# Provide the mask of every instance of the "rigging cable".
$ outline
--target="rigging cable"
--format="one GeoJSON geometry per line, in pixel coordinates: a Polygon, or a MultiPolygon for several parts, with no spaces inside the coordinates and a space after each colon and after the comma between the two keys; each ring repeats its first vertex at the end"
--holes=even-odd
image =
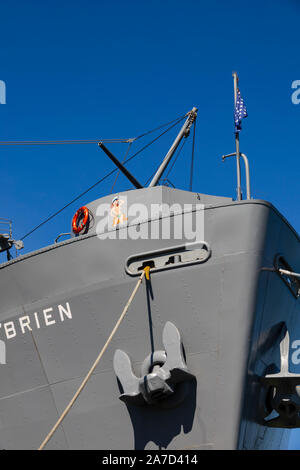
{"type": "Polygon", "coordinates": [[[184,139],[180,148],[170,167],[166,176],[166,180],[167,179],[175,164],[182,150],[184,145],[185,145],[186,139],[184,139]]]}
{"type": "Polygon", "coordinates": [[[9,146],[16,145],[51,145],[84,144],[96,144],[100,141],[110,143],[131,143],[144,137],[145,136],[150,134],[167,126],[183,119],[187,115],[184,115],[173,120],[165,123],[155,128],[141,134],[136,137],[132,138],[122,138],[100,139],[89,139],[83,140],[85,139],[77,140],[55,140],[51,141],[47,140],[43,141],[33,141],[35,140],[27,141],[0,141],[0,145],[11,145],[9,146]]]}
{"type": "MultiPolygon", "coordinates": [[[[64,140],[42,141],[0,141],[0,145],[51,145],[74,144],[93,144],[98,143],[100,139],[92,139],[88,140],[64,140]]],[[[101,139],[102,142],[119,143],[127,143],[132,141],[136,139],[132,138],[134,139],[126,138],[128,139],[101,139]]]]}
{"type": "MultiPolygon", "coordinates": [[[[163,181],[166,180],[170,173],[170,172],[172,169],[185,143],[185,140],[184,140],[181,147],[178,152],[166,176],[163,181]]],[[[149,178],[147,180],[144,185],[146,187],[151,180],[152,180],[154,176],[157,172],[160,165],[159,165],[149,178]]]]}
{"type": "Polygon", "coordinates": [[[162,128],[172,124],[176,121],[181,120],[188,115],[186,114],[179,117],[162,125],[144,133],[138,136],[135,140],[137,140],[158,130],[162,129],[162,128]]]}
{"type": "MultiPolygon", "coordinates": [[[[23,240],[48,222],[52,219],[58,215],[64,210],[90,191],[91,190],[110,176],[116,172],[117,172],[118,168],[114,168],[113,170],[108,173],[103,177],[68,203],[60,209],[39,224],[23,236],[20,240],[23,240]]],[[[168,132],[177,124],[184,119],[185,116],[183,116],[175,121],[177,122],[173,122],[173,124],[165,130],[158,136],[154,138],[151,142],[147,144],[140,149],[134,154],[126,160],[125,159],[124,164],[130,161],[138,155],[144,150],[151,145],[162,136],[168,132]]]]}
{"type": "Polygon", "coordinates": [[[192,191],[193,181],[194,160],[195,143],[196,129],[196,119],[194,122],[193,136],[192,149],[191,163],[190,174],[190,184],[189,191],[193,192],[192,191]]]}
{"type": "MultiPolygon", "coordinates": [[[[130,142],[127,149],[122,162],[121,162],[124,166],[124,162],[125,162],[129,152],[132,144],[134,142],[130,142]]],[[[111,188],[110,193],[111,195],[113,191],[113,189],[118,179],[120,173],[120,169],[119,169],[114,182],[111,188]]]]}

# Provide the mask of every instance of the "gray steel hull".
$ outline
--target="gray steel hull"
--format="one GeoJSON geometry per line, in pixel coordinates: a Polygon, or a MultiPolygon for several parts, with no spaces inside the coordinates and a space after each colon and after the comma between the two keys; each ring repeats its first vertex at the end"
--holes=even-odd
{"type": "MultiPolygon", "coordinates": [[[[143,283],[121,326],[88,384],[61,426],[49,443],[46,449],[260,449],[287,448],[288,430],[268,428],[261,423],[257,396],[251,387],[251,376],[263,374],[270,363],[279,365],[280,357],[276,348],[261,348],[261,344],[280,322],[286,322],[292,340],[300,338],[299,304],[277,274],[261,268],[273,266],[274,255],[281,253],[299,270],[300,262],[300,243],[297,234],[271,205],[263,201],[212,204],[205,207],[205,240],[211,245],[212,255],[205,263],[154,273],[151,277],[151,292],[143,283]],[[140,366],[150,351],[163,349],[162,330],[167,321],[173,322],[181,333],[188,367],[197,380],[190,383],[187,398],[177,408],[163,409],[152,406],[141,407],[127,406],[119,399],[120,391],[113,367],[113,354],[116,349],[122,349],[131,357],[136,375],[140,375],[140,366]]],[[[38,447],[71,398],[104,344],[128,299],[137,279],[126,274],[124,267],[127,256],[179,244],[177,240],[99,240],[94,232],[38,251],[1,265],[0,274],[1,297],[0,334],[6,345],[6,364],[0,365],[0,445],[2,449],[34,449],[38,447]]]]}

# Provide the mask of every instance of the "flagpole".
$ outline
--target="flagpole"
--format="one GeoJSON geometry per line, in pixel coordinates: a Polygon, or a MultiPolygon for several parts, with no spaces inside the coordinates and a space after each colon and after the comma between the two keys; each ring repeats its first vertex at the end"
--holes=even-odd
{"type": "MultiPolygon", "coordinates": [[[[240,150],[239,137],[239,133],[235,131],[236,156],[237,174],[237,200],[241,200],[242,199],[241,188],[241,180],[240,159],[240,150]]],[[[234,110],[236,107],[237,97],[238,81],[238,77],[236,72],[232,73],[234,84],[234,110]]]]}

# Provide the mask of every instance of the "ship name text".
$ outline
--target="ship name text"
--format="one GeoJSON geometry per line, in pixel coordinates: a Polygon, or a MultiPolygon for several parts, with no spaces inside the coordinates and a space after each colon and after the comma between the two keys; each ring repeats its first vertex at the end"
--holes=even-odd
{"type": "Polygon", "coordinates": [[[4,323],[0,323],[0,330],[7,340],[9,340],[15,337],[19,334],[25,334],[41,328],[51,326],[57,323],[66,321],[64,319],[72,319],[72,314],[69,302],[66,302],[64,305],[60,304],[54,307],[49,307],[44,309],[40,312],[34,312],[30,314],[23,315],[13,320],[8,321],[4,323]]]}

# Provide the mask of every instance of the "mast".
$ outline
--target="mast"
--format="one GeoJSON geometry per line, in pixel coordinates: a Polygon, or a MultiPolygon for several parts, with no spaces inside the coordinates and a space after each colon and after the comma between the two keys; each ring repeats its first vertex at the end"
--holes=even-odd
{"type": "Polygon", "coordinates": [[[187,118],[180,131],[169,150],[160,166],[149,185],[149,187],[153,187],[157,185],[161,177],[174,154],[183,137],[188,137],[190,129],[195,120],[197,116],[197,108],[193,106],[193,109],[187,113],[187,118]]]}
{"type": "MultiPolygon", "coordinates": [[[[239,133],[235,131],[236,158],[237,174],[237,200],[241,200],[242,199],[241,188],[241,180],[240,159],[240,150],[239,137],[239,133]]],[[[232,73],[234,84],[234,110],[236,107],[237,98],[238,80],[238,76],[236,72],[232,73]]]]}

